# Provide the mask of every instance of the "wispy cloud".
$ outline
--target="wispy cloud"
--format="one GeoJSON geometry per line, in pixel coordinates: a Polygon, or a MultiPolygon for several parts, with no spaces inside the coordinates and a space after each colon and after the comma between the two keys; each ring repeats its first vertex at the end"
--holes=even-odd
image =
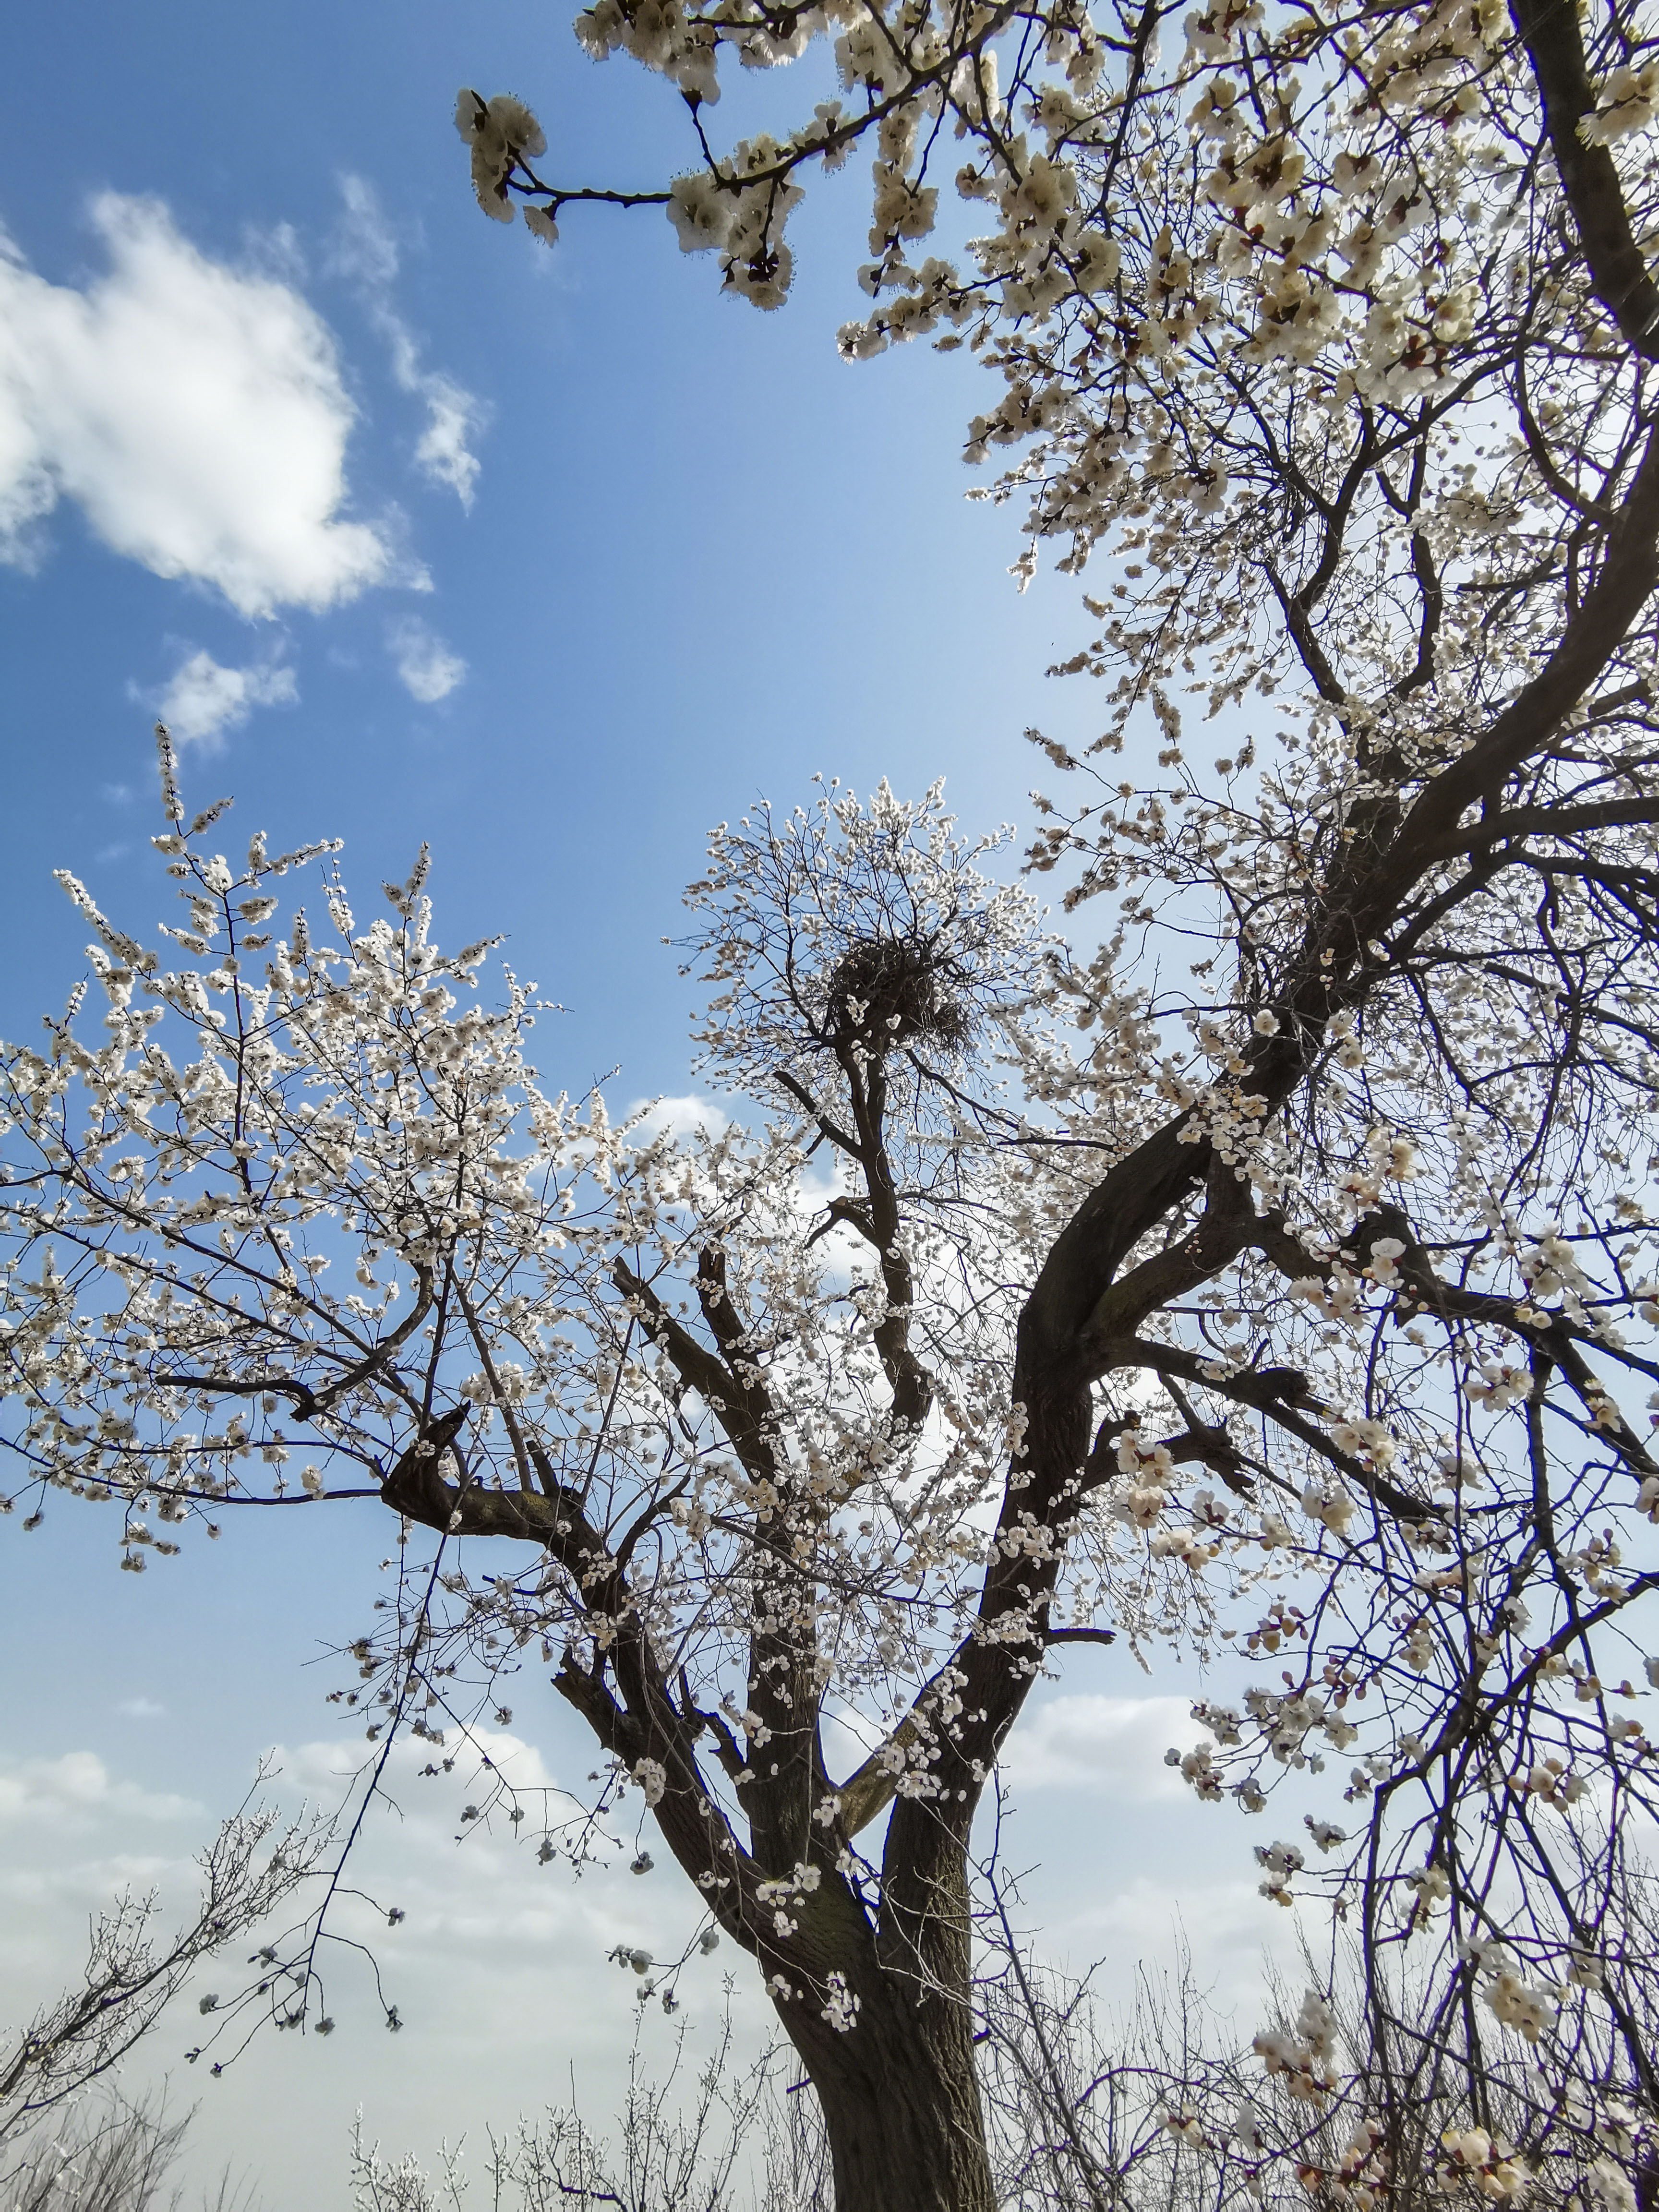
{"type": "Polygon", "coordinates": [[[444,373],[423,367],[420,344],[393,303],[392,289],[400,265],[393,233],[373,187],[360,176],[347,174],[340,183],[345,210],[337,233],[331,265],[360,283],[371,319],[388,343],[393,377],[401,391],[424,402],[428,422],[415,448],[415,462],[430,482],[453,490],[465,508],[471,509],[480,465],[471,442],[483,425],[486,411],[479,398],[444,373]]]}
{"type": "Polygon", "coordinates": [[[76,500],[104,543],[163,577],[191,579],[216,588],[243,615],[258,617],[287,605],[323,609],[379,583],[403,580],[388,534],[377,526],[340,519],[346,492],[343,457],[355,416],[328,328],[294,287],[269,274],[211,261],[180,234],[162,203],[106,193],[93,200],[90,216],[109,256],[109,272],[82,289],[52,284],[31,270],[11,241],[0,234],[0,558],[28,568],[40,557],[40,525],[63,495],[76,500]]]}
{"type": "Polygon", "coordinates": [[[418,618],[410,617],[393,624],[388,633],[388,643],[399,678],[413,698],[423,704],[433,704],[445,698],[459,686],[467,673],[467,663],[455,653],[418,618]]]}
{"type": "Polygon", "coordinates": [[[181,664],[154,704],[176,740],[211,749],[220,744],[225,732],[245,723],[254,707],[296,703],[298,694],[294,671],[276,662],[236,669],[218,665],[205,650],[198,650],[181,664]]]}

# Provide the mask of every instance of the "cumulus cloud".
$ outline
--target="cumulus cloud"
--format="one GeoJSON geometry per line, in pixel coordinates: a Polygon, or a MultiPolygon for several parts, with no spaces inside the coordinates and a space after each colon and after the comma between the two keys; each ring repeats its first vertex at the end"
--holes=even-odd
{"type": "Polygon", "coordinates": [[[24,1761],[0,1771],[0,1824],[24,1819],[45,1819],[57,1829],[82,1828],[98,1818],[111,1815],[164,1822],[200,1814],[203,1808],[192,1800],[169,1793],[149,1791],[136,1783],[112,1776],[103,1759],[89,1750],[68,1752],[57,1758],[24,1761]]]}
{"type": "Polygon", "coordinates": [[[695,1094],[681,1096],[662,1096],[652,1100],[635,1100],[628,1109],[629,1119],[640,1115],[636,1140],[645,1144],[663,1134],[679,1139],[701,1130],[718,1138],[730,1125],[730,1116],[710,1098],[695,1094]]]}
{"type": "Polygon", "coordinates": [[[299,696],[293,670],[276,663],[237,669],[219,665],[205,650],[198,650],[181,664],[155,702],[160,717],[178,741],[216,747],[227,731],[244,724],[254,707],[295,703],[299,696]]]}
{"type": "Polygon", "coordinates": [[[483,423],[485,410],[477,397],[442,373],[422,367],[420,345],[392,301],[392,288],[400,264],[392,231],[372,186],[362,178],[348,173],[340,182],[345,210],[337,232],[331,266],[362,284],[370,319],[388,343],[393,377],[401,391],[424,402],[428,422],[415,449],[415,462],[430,482],[453,490],[465,510],[471,508],[480,465],[470,442],[483,423]]]}
{"type": "Polygon", "coordinates": [[[432,704],[445,698],[459,686],[467,672],[467,662],[455,654],[420,620],[411,617],[393,625],[387,636],[398,677],[413,698],[423,704],[432,704]]]}
{"type": "Polygon", "coordinates": [[[0,233],[0,558],[27,567],[39,553],[38,526],[63,496],[77,501],[103,542],[165,578],[191,579],[216,588],[243,615],[258,617],[286,605],[323,609],[380,582],[422,580],[401,574],[384,529],[343,518],[345,449],[355,416],[329,329],[295,289],[271,276],[212,262],[179,234],[161,203],[106,193],[93,200],[90,216],[108,254],[109,271],[81,289],[46,282],[0,233]]]}
{"type": "Polygon", "coordinates": [[[1004,1762],[1015,1789],[1069,1788],[1105,1792],[1121,1799],[1150,1800],[1181,1796],[1186,1788],[1179,1775],[1164,1765],[1164,1753],[1170,1746],[1188,1748],[1205,1733],[1191,1718],[1189,1700],[1177,1697],[1117,1698],[1103,1695],[1079,1694],[1057,1697],[1032,1710],[1009,1741],[1004,1762]]]}

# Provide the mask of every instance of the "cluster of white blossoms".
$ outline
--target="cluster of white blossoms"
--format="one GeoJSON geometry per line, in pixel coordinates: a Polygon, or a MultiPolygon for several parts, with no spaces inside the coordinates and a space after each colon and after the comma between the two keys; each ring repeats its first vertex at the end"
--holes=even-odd
{"type": "Polygon", "coordinates": [[[1516,2031],[1529,2043],[1535,2043],[1558,2008],[1553,1991],[1528,1985],[1513,1969],[1506,1968],[1494,1974],[1481,1993],[1501,2025],[1516,2031]]]}
{"type": "MultiPolygon", "coordinates": [[[[1308,1990],[1294,2021],[1260,2032],[1252,2044],[1269,2075],[1284,2076],[1291,2095],[1316,2106],[1322,2105],[1335,2087],[1335,2063],[1338,2054],[1338,2023],[1328,1999],[1316,1989],[1308,1990]]],[[[1292,1859],[1297,1856],[1283,1846],[1275,1846],[1292,1859]]]]}
{"type": "Polygon", "coordinates": [[[1455,2194],[1462,2184],[1472,2183],[1482,2196],[1496,2203],[1520,2203],[1529,2195],[1534,2179],[1530,2169],[1518,2159],[1515,2145],[1480,2126],[1444,2131],[1441,2142],[1447,2157],[1436,2172],[1437,2185],[1443,2192],[1455,2194]]]}
{"type": "Polygon", "coordinates": [[[660,1762],[648,1758],[641,1758],[635,1763],[631,1776],[643,1795],[647,1809],[660,1803],[666,1791],[666,1773],[660,1762]]]}
{"type": "Polygon", "coordinates": [[[671,191],[669,210],[683,252],[715,251],[727,284],[758,307],[781,306],[789,287],[793,268],[791,252],[780,235],[787,214],[804,195],[799,186],[780,180],[776,173],[778,149],[769,138],[739,143],[732,157],[730,179],[699,174],[677,180],[671,191]]]}
{"type": "MultiPolygon", "coordinates": [[[[508,190],[509,180],[517,167],[545,153],[546,137],[536,118],[521,101],[509,95],[497,95],[487,100],[465,88],[458,94],[454,118],[456,129],[471,149],[472,183],[479,207],[493,219],[511,223],[518,208],[508,190]]],[[[553,243],[557,233],[541,209],[526,209],[526,225],[547,242],[553,243]]]]}

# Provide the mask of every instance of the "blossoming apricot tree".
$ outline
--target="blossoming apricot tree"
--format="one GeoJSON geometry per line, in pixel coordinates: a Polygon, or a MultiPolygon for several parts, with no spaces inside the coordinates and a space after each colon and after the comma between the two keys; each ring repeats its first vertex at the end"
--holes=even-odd
{"type": "MultiPolygon", "coordinates": [[[[1116,945],[1074,960],[1019,892],[994,886],[939,811],[877,794],[722,828],[691,896],[714,996],[703,1035],[709,1071],[754,1102],[753,1126],[659,1135],[544,1092],[524,1056],[536,1001],[513,977],[493,1006],[476,986],[486,948],[434,949],[418,868],[366,928],[328,878],[329,945],[299,915],[273,942],[276,879],[313,854],[210,854],[218,808],[186,822],[161,738],[170,826],[158,841],[186,908],[163,962],[70,880],[108,1010],[100,1036],[75,1000],[43,1049],[6,1054],[8,1265],[3,1339],[29,1520],[53,1490],[114,1504],[131,1567],[230,1508],[381,1499],[404,1529],[398,1600],[352,1648],[378,1757],[401,1729],[442,1747],[539,1655],[611,1759],[595,1806],[538,1818],[543,1857],[582,1851],[590,1819],[635,1786],[710,1918],[754,1956],[823,2100],[845,2203],[989,2203],[973,2071],[968,1880],[974,1811],[1033,1680],[1066,1641],[1172,1635],[1212,1654],[1243,1631],[1243,1697],[1199,1705],[1211,1738],[1181,1762],[1199,1796],[1259,1811],[1340,1752],[1345,1803],[1302,1816],[1345,1901],[1360,1904],[1378,2002],[1401,1946],[1460,2028],[1476,1996],[1588,2102],[1553,2129],[1595,2144],[1610,2081],[1648,2109],[1646,1996],[1600,1904],[1629,1871],[1631,1813],[1650,1804],[1651,1746],[1627,1698],[1654,1573],[1640,1540],[1659,1489],[1627,1389],[1653,1376],[1648,1215],[1622,1191],[1647,1078],[1614,1057],[1645,1004],[1647,948],[1625,945],[1605,1047],[1553,1055],[1534,1121],[1522,1121],[1515,1024],[1466,1000],[1468,973],[1501,1002],[1542,959],[1593,943],[1565,891],[1540,939],[1469,963],[1451,935],[1280,975],[1164,1000],[1130,979],[1116,945]]],[[[1340,2084],[1319,1999],[1259,2048],[1318,2113],[1340,2084]]],[[[1306,1881],[1301,1845],[1275,1839],[1256,1851],[1272,1896],[1306,1881]]],[[[266,1974],[288,2021],[307,2007],[310,1951],[266,1974]]],[[[479,1814],[520,1824],[534,1812],[495,1774],[479,1814]]]]}
{"type": "MultiPolygon", "coordinates": [[[[1097,642],[1066,665],[1105,681],[1108,726],[1084,763],[1038,738],[1080,796],[1045,811],[1032,862],[1073,868],[1067,899],[1119,899],[1109,945],[1066,986],[1102,1040],[1091,1061],[1025,1060],[1025,1088],[1114,1163],[1049,1242],[1018,1326],[1012,1395],[1026,1422],[1014,1468],[1042,1468],[1018,1508],[1051,1536],[1119,1462],[1122,1510],[1195,1571],[1241,1508],[1203,1492],[1171,1523],[1170,1480],[1194,1460],[1249,1500],[1268,1546],[1292,1528],[1261,1486],[1290,1480],[1345,1559],[1368,1559],[1364,1607],[1342,1576],[1245,1624],[1248,1651],[1297,1662],[1236,1707],[1206,1705],[1213,1741],[1179,1762],[1200,1795],[1263,1802],[1260,1763],[1362,1748],[1361,1699],[1435,1713],[1352,1769],[1346,1798],[1370,1809],[1358,1856],[1338,1820],[1308,1814],[1312,1840],[1356,1881],[1379,2048],[1402,2020],[1383,1962],[1394,1872],[1411,1885],[1410,1929],[1448,1905],[1455,1933],[1443,1992],[1478,2076],[1471,1988],[1523,2039],[1545,2035],[1553,1982],[1466,1922],[1469,1905],[1549,1918],[1565,1987],[1606,1979],[1584,1946],[1613,1910],[1620,1827],[1650,1753],[1641,1721],[1607,1700],[1656,1683],[1651,1632],[1619,1668],[1581,1642],[1650,1589],[1654,1553],[1603,1511],[1614,1466],[1637,1516],[1659,1514],[1659,1471],[1628,1391],[1659,1377],[1651,1357],[1654,851],[1653,595],[1659,534],[1655,22],[1630,0],[1462,0],[1327,9],[1297,0],[985,4],[597,0],[576,30],[596,57],[621,50],[677,85],[690,117],[684,175],[624,193],[547,181],[540,129],[519,100],[460,96],[480,204],[555,241],[558,217],[590,199],[664,206],[685,251],[715,252],[726,286],[769,308],[789,289],[786,222],[815,169],[872,157],[866,312],[840,334],[850,357],[919,336],[978,351],[1003,391],[970,425],[966,457],[1012,456],[992,497],[1028,497],[1022,584],[1051,542],[1064,571],[1109,556],[1097,642]],[[708,129],[724,58],[769,70],[830,46],[841,93],[795,127],[717,149],[708,129]],[[1137,721],[1160,733],[1158,784],[1107,772],[1137,721]],[[1192,701],[1229,732],[1211,776],[1193,762],[1192,701]],[[978,238],[945,240],[950,188],[985,224],[978,238]],[[1539,1824],[1543,1806],[1568,1820],[1571,1877],[1539,1824]],[[1241,1407],[1261,1428],[1252,1468],[1232,1459],[1241,1407]],[[1588,1771],[1585,1733],[1623,1752],[1588,1771]],[[1172,1436],[1138,1414],[1146,1388],[1172,1436]]],[[[1630,1994],[1606,2000],[1650,2129],[1656,2080],[1630,1994]]],[[[1265,1888],[1287,1894],[1302,1847],[1262,1849],[1265,1888]]]]}
{"type": "MultiPolygon", "coordinates": [[[[927,801],[846,797],[721,828],[692,898],[708,1074],[750,1105],[720,1130],[663,1134],[544,1091],[526,1060],[534,992],[480,990],[484,946],[437,951],[417,871],[366,927],[329,877],[330,945],[300,915],[276,937],[277,878],[319,854],[213,854],[216,809],[187,821],[164,739],[165,857],[186,904],[165,955],[106,918],[80,885],[106,1028],[72,1007],[41,1050],[8,1051],[4,1342],[21,1490],[115,1500],[132,1565],[230,1505],[382,1499],[406,1534],[398,1600],[354,1647],[373,1740],[459,1729],[537,1655],[611,1758],[599,1807],[541,1822],[549,1858],[632,1785],[717,1928],[753,1955],[822,2100],[843,2206],[987,2212],[993,2199],[973,2065],[969,1881],[975,1812],[1033,1682],[1068,1639],[1180,1638],[1216,1671],[1183,1771],[1200,1799],[1290,1814],[1255,1852],[1267,1896],[1325,1888],[1357,1929],[1383,2079],[1340,2160],[1279,2145],[1343,2203],[1389,2202],[1398,2113],[1429,2108],[1455,2045],[1476,2103],[1439,2172],[1449,2193],[1651,2193],[1659,2102],[1646,1957],[1620,1934],[1652,1812],[1656,1349],[1654,586],[1659,577],[1650,33],[1634,9],[1547,0],[1368,8],[963,8],[602,1],[578,28],[669,75],[690,107],[699,167],[643,194],[546,185],[540,128],[515,100],[461,101],[481,203],[550,237],[571,203],[653,200],[760,306],[787,288],[783,223],[810,164],[875,150],[870,313],[843,339],[855,355],[922,331],[976,347],[1005,382],[969,449],[1021,448],[998,495],[1029,487],[1030,543],[1112,560],[1085,667],[1108,683],[1109,726],[1087,759],[1046,748],[1077,798],[1046,807],[1035,864],[1117,908],[1101,942],[1067,946],[927,801]],[[847,94],[794,133],[717,155],[705,137],[721,47],[768,66],[832,36],[847,94]],[[965,264],[909,256],[938,219],[937,164],[959,141],[958,191],[994,215],[965,264]],[[1107,763],[1144,714],[1160,732],[1159,775],[1116,781],[1107,763]],[[1212,774],[1194,762],[1187,691],[1228,732],[1212,774]],[[1514,2141],[1481,2116],[1497,2075],[1523,2086],[1514,2141]]],[[[1318,1993],[1259,2053],[1312,2129],[1343,2089],[1334,2017],[1318,1993]]],[[[1272,2150],[1252,2124],[1225,2149],[1222,2189],[1261,2189],[1272,2150]]],[[[497,1776],[480,1814],[530,1818],[497,1776]]]]}

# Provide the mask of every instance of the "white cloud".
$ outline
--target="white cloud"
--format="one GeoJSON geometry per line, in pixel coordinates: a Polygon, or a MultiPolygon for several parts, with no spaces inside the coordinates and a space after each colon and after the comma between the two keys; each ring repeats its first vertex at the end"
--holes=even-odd
{"type": "Polygon", "coordinates": [[[93,1751],[69,1751],[55,1759],[28,1760],[0,1772],[0,1822],[37,1817],[49,1820],[56,1828],[84,1827],[91,1820],[112,1814],[161,1822],[200,1814],[203,1808],[191,1799],[168,1793],[151,1792],[134,1783],[112,1777],[103,1760],[93,1751]]]}
{"type": "Polygon", "coordinates": [[[157,712],[177,741],[214,747],[227,731],[245,722],[254,707],[295,703],[298,695],[293,670],[272,663],[240,669],[221,666],[206,651],[198,651],[182,663],[156,702],[157,712]]]}
{"type": "Polygon", "coordinates": [[[694,1094],[636,1100],[628,1109],[628,1117],[640,1116],[635,1141],[644,1144],[663,1135],[683,1139],[701,1130],[717,1139],[730,1125],[729,1115],[710,1099],[694,1094]]]}
{"type": "Polygon", "coordinates": [[[1205,1733],[1191,1718],[1190,1700],[1178,1697],[1117,1698],[1092,1694],[1059,1696],[1030,1711],[1010,1740],[1003,1762],[1016,1791],[1043,1788],[1072,1788],[1108,1792],[1119,1798],[1147,1801],[1181,1795],[1187,1788],[1178,1773],[1164,1765],[1164,1753],[1171,1745],[1188,1748],[1205,1733]]]}
{"type": "Polygon", "coordinates": [[[418,342],[392,302],[391,289],[400,265],[394,235],[372,186],[362,178],[349,173],[340,182],[346,210],[337,234],[331,266],[362,284],[371,320],[388,343],[394,380],[402,391],[425,402],[428,422],[414,452],[416,463],[428,480],[453,490],[465,510],[471,507],[481,464],[471,448],[470,439],[483,424],[486,410],[477,397],[442,373],[422,368],[418,342]]]}
{"type": "Polygon", "coordinates": [[[1249,2033],[1265,2021],[1268,1975],[1274,1968],[1294,1985],[1304,1936],[1318,1942],[1318,1908],[1281,1909],[1267,1904],[1251,1875],[1223,1873],[1218,1867],[1180,1882],[1145,1875],[1077,1899],[1077,1909],[1045,1925],[1040,1946],[1046,1956],[1067,1959],[1074,1971],[1101,1960],[1097,1990],[1109,2001],[1131,2006],[1142,1997],[1141,1972],[1147,1966],[1171,1971],[1181,1948],[1189,1953],[1212,2018],[1224,2021],[1231,2013],[1249,2033]]]}
{"type": "Polygon", "coordinates": [[[0,557],[27,567],[38,550],[34,526],[65,495],[77,501],[104,543],[166,578],[189,578],[216,587],[242,615],[261,617],[286,604],[322,609],[374,584],[402,580],[384,530],[338,517],[346,494],[343,455],[354,418],[329,330],[299,293],[275,277],[212,262],[179,234],[161,203],[104,193],[90,207],[112,265],[83,289],[52,284],[32,271],[0,233],[0,557]]]}
{"type": "MultiPolygon", "coordinates": [[[[430,479],[455,489],[464,508],[470,508],[480,465],[467,441],[478,419],[477,404],[470,393],[439,373],[422,374],[406,383],[401,372],[398,379],[406,390],[418,390],[427,400],[428,423],[416,447],[416,460],[430,479]]],[[[394,368],[401,356],[394,353],[394,368]]]]}
{"type": "Polygon", "coordinates": [[[447,646],[418,619],[411,617],[393,625],[388,634],[388,641],[399,678],[411,696],[422,704],[432,704],[445,698],[462,683],[467,672],[466,661],[450,652],[447,646]]]}
{"type": "MultiPolygon", "coordinates": [[[[527,1791],[557,1790],[558,1780],[538,1747],[524,1736],[505,1728],[478,1724],[467,1729],[457,1755],[464,1780],[472,1765],[487,1759],[492,1768],[515,1788],[527,1791]]],[[[307,1741],[289,1748],[279,1747],[269,1755],[272,1771],[301,1785],[309,1799],[325,1801],[332,1790],[362,1769],[357,1741],[345,1735],[307,1741]]],[[[409,1781],[428,1768],[432,1754],[419,1741],[404,1735],[392,1751],[387,1771],[395,1778],[409,1781]]],[[[453,1814],[447,1810],[439,1821],[446,1834],[453,1825],[453,1814]]]]}

